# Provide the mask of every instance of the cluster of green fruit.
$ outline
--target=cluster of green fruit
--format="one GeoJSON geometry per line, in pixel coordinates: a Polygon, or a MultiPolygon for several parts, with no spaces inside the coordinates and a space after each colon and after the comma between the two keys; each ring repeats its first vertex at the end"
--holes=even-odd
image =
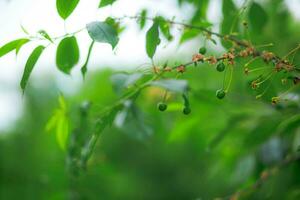
{"type": "MultiPolygon", "coordinates": [[[[159,111],[163,112],[167,110],[168,106],[167,104],[163,102],[159,102],[157,106],[159,111]]],[[[188,106],[186,106],[184,107],[182,112],[184,113],[182,114],[189,115],[191,112],[191,108],[188,106]]]]}
{"type": "MultiPolygon", "coordinates": [[[[224,89],[220,89],[216,91],[216,97],[219,99],[223,99],[226,95],[226,93],[224,89]]],[[[224,71],[226,67],[224,63],[223,62],[219,62],[221,63],[217,64],[216,69],[218,72],[222,72],[224,71]]],[[[199,49],[199,53],[203,55],[205,55],[207,51],[208,50],[204,47],[202,47],[199,49]]]]}
{"type": "MultiPolygon", "coordinates": [[[[188,115],[191,113],[191,110],[188,99],[186,95],[183,95],[184,102],[184,106],[183,111],[182,109],[183,114],[188,115]]],[[[168,106],[164,101],[157,103],[157,107],[159,111],[163,112],[167,110],[168,106]]],[[[216,97],[219,99],[223,99],[226,95],[226,91],[224,89],[220,89],[216,91],[216,97]]],[[[218,72],[222,72],[224,71],[226,67],[224,63],[223,62],[219,62],[216,67],[216,69],[218,72]]],[[[199,52],[200,54],[205,55],[207,51],[207,50],[205,47],[201,47],[199,50],[199,52]]]]}

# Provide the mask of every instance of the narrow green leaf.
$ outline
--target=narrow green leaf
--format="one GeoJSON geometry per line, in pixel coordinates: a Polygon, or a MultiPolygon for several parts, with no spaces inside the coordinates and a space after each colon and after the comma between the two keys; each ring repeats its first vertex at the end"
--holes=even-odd
{"type": "Polygon", "coordinates": [[[0,48],[0,57],[4,56],[5,55],[14,50],[18,50],[16,51],[18,52],[22,46],[30,41],[31,40],[24,38],[20,38],[22,39],[18,39],[10,42],[6,44],[0,48]]]}
{"type": "Polygon", "coordinates": [[[79,0],[56,0],[56,5],[57,11],[61,18],[65,20],[66,19],[69,17],[77,6],[79,2],[79,0]]]}
{"type": "Polygon", "coordinates": [[[147,31],[146,38],[146,50],[148,57],[150,57],[152,59],[156,51],[156,49],[160,42],[159,33],[159,29],[158,31],[159,25],[158,20],[155,20],[153,23],[153,24],[149,30],[147,31]]]}
{"type": "Polygon", "coordinates": [[[53,43],[53,41],[48,33],[44,30],[41,30],[37,32],[43,37],[48,40],[52,43],[53,43]]]}
{"type": "Polygon", "coordinates": [[[253,2],[250,8],[249,13],[249,20],[251,28],[251,30],[253,30],[259,33],[262,32],[262,31],[266,24],[268,20],[268,16],[266,12],[262,7],[260,4],[253,2]]]}
{"type": "MultiPolygon", "coordinates": [[[[233,32],[238,32],[238,26],[236,26],[238,23],[238,10],[232,0],[223,0],[222,7],[223,20],[221,24],[221,34],[225,35],[230,34],[233,32]]],[[[227,48],[229,48],[232,46],[230,42],[224,41],[222,39],[222,45],[227,48]]]]}
{"type": "Polygon", "coordinates": [[[101,0],[99,5],[99,9],[100,8],[113,4],[116,0],[101,0]]]}
{"type": "Polygon", "coordinates": [[[195,1],[195,4],[196,10],[192,18],[192,23],[193,25],[197,25],[199,22],[200,21],[205,20],[207,15],[209,3],[210,3],[210,0],[202,0],[200,1],[195,1]]]}
{"type": "Polygon", "coordinates": [[[87,29],[90,36],[94,41],[102,43],[107,43],[111,45],[113,49],[114,49],[117,44],[119,40],[117,32],[114,27],[105,22],[96,22],[98,21],[87,24],[87,29]]]}
{"type": "Polygon", "coordinates": [[[69,120],[66,114],[65,113],[61,113],[61,116],[57,119],[56,132],[57,141],[60,147],[64,150],[66,149],[67,140],[69,135],[70,127],[69,120]]]}
{"type": "Polygon", "coordinates": [[[171,41],[173,38],[172,34],[171,36],[170,27],[170,23],[164,18],[160,16],[160,17],[157,18],[159,22],[159,27],[164,37],[169,41],[171,41]]]}
{"type": "Polygon", "coordinates": [[[25,67],[21,81],[20,85],[23,91],[23,93],[25,89],[29,78],[34,67],[42,53],[45,48],[45,47],[41,45],[41,46],[36,47],[29,57],[26,63],[25,67]]]}
{"type": "Polygon", "coordinates": [[[22,30],[26,35],[30,35],[26,28],[21,24],[22,25],[20,25],[22,30]]]}
{"type": "Polygon", "coordinates": [[[95,42],[93,41],[92,41],[89,47],[88,54],[85,62],[81,69],[81,72],[83,76],[84,78],[87,71],[87,67],[91,54],[93,47],[95,42]]]}
{"type": "Polygon", "coordinates": [[[147,14],[147,10],[143,9],[145,10],[142,10],[140,17],[139,23],[140,27],[140,29],[143,29],[145,27],[146,23],[147,14]]]}
{"type": "Polygon", "coordinates": [[[80,54],[79,51],[78,43],[77,42],[76,37],[72,36],[71,37],[67,37],[62,40],[58,46],[56,56],[56,63],[59,70],[67,74],[70,74],[71,69],[78,63],[80,54]]]}

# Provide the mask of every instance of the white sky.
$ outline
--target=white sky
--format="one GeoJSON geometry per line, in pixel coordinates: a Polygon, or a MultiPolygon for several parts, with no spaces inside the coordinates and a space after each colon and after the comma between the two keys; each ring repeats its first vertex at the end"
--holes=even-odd
{"type": "MultiPolygon", "coordinates": [[[[56,12],[55,0],[0,0],[0,46],[11,40],[24,36],[19,24],[22,24],[29,32],[33,34],[42,29],[46,30],[51,36],[56,36],[64,34],[64,24],[56,12]]],[[[119,0],[111,7],[109,6],[103,9],[96,10],[99,0],[81,0],[74,13],[68,19],[66,25],[68,33],[82,28],[91,21],[102,20],[110,15],[114,16],[133,15],[137,14],[140,9],[146,7],[153,11],[150,15],[162,14],[167,17],[171,18],[176,15],[176,18],[180,21],[188,18],[193,8],[187,7],[184,13],[180,13],[176,5],[177,0],[119,0]]],[[[27,45],[21,51],[18,58],[12,53],[0,59],[0,130],[8,128],[10,124],[20,116],[24,102],[19,87],[19,83],[29,51],[34,48],[36,44],[31,45],[27,45]]],[[[125,31],[115,51],[113,53],[109,45],[101,44],[97,44],[91,58],[90,66],[94,66],[93,70],[109,66],[120,69],[130,67],[134,68],[146,62],[149,62],[145,52],[145,45],[144,34],[139,33],[138,29],[134,22],[128,22],[131,28],[125,31]]],[[[66,76],[56,70],[55,63],[55,50],[56,46],[51,45],[43,54],[33,72],[30,81],[33,82],[37,79],[43,77],[55,76],[63,91],[74,91],[75,88],[82,83],[79,66],[72,72],[72,76],[66,76]]],[[[160,57],[167,57],[174,53],[188,56],[192,50],[191,43],[187,43],[184,47],[178,49],[175,42],[160,50],[160,57]]],[[[80,45],[81,53],[81,64],[85,58],[87,50],[90,40],[87,34],[84,32],[78,35],[78,41],[80,45]]],[[[210,7],[209,18],[212,22],[218,23],[220,4],[221,0],[213,0],[210,7]]],[[[300,0],[287,0],[288,5],[298,19],[300,19],[300,0]]]]}

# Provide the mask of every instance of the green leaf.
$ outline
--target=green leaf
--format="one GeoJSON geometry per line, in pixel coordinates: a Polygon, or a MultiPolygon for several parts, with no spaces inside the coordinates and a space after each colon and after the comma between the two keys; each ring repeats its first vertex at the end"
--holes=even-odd
{"type": "Polygon", "coordinates": [[[79,49],[77,41],[75,37],[73,36],[69,37],[67,37],[62,40],[59,44],[57,49],[56,58],[56,62],[58,69],[67,74],[70,74],[71,69],[78,63],[79,59],[79,49]]]}
{"type": "Polygon", "coordinates": [[[119,40],[117,33],[117,32],[114,27],[105,22],[94,22],[87,24],[87,29],[90,36],[94,41],[102,43],[107,43],[111,45],[113,49],[114,49],[117,44],[119,40]]]}
{"type": "Polygon", "coordinates": [[[259,33],[261,33],[266,24],[268,20],[268,16],[266,12],[262,7],[260,4],[253,2],[250,8],[249,13],[249,19],[250,25],[252,29],[253,30],[259,33]]]}
{"type": "Polygon", "coordinates": [[[59,102],[59,106],[55,111],[53,115],[48,122],[46,126],[46,130],[48,131],[55,130],[56,134],[57,142],[63,151],[64,149],[65,151],[68,138],[70,130],[70,123],[68,113],[67,103],[62,95],[60,95],[58,100],[59,102]]]}
{"type": "Polygon", "coordinates": [[[143,29],[145,27],[146,23],[147,14],[147,10],[143,9],[145,10],[142,10],[140,17],[139,23],[140,29],[143,29]]]}
{"type": "MultiPolygon", "coordinates": [[[[238,20],[238,10],[232,0],[223,0],[222,7],[223,20],[221,24],[221,34],[225,35],[230,34],[232,34],[232,32],[238,32],[238,26],[237,28],[238,20]]],[[[231,47],[231,43],[222,40],[222,45],[227,48],[229,48],[231,47]]]]}
{"type": "Polygon", "coordinates": [[[147,31],[146,38],[146,50],[148,57],[150,57],[152,59],[156,51],[156,49],[160,42],[159,33],[159,24],[158,20],[155,20],[153,23],[153,24],[149,30],[147,31]]]}
{"type": "Polygon", "coordinates": [[[6,44],[0,48],[0,57],[4,56],[5,55],[14,50],[16,50],[18,52],[22,46],[30,41],[31,40],[24,38],[20,38],[22,39],[18,39],[10,42],[6,44]]]}
{"type": "Polygon", "coordinates": [[[194,14],[192,20],[192,24],[195,25],[200,21],[205,20],[206,18],[207,13],[209,4],[209,0],[202,0],[200,1],[195,1],[196,12],[194,14]]]}
{"type": "Polygon", "coordinates": [[[231,0],[223,0],[222,8],[223,20],[221,27],[221,32],[224,34],[230,34],[232,30],[233,31],[237,29],[233,29],[235,18],[238,17],[238,10],[235,5],[233,1],[231,0]]]}
{"type": "Polygon", "coordinates": [[[170,91],[181,93],[183,93],[187,92],[188,88],[188,84],[186,80],[166,79],[168,80],[161,80],[152,82],[150,85],[153,86],[161,87],[170,91]]]}
{"type": "Polygon", "coordinates": [[[41,46],[36,47],[29,57],[26,63],[25,67],[21,81],[20,85],[23,91],[23,93],[25,89],[29,78],[32,71],[34,67],[42,53],[45,48],[45,47],[41,45],[41,46]]]}
{"type": "Polygon", "coordinates": [[[81,72],[83,76],[84,78],[87,71],[87,67],[92,51],[93,47],[95,42],[93,41],[92,41],[89,47],[88,54],[85,62],[81,69],[81,72]]]}
{"type": "Polygon", "coordinates": [[[179,43],[181,44],[198,36],[201,32],[199,30],[189,29],[185,29],[180,39],[180,42],[179,43]]]}
{"type": "Polygon", "coordinates": [[[77,6],[79,2],[79,0],[56,0],[56,5],[57,11],[61,18],[65,20],[66,19],[69,17],[77,6]]]}
{"type": "Polygon", "coordinates": [[[106,23],[115,29],[118,34],[122,33],[125,29],[125,27],[120,25],[120,22],[119,22],[114,19],[110,17],[108,17],[107,19],[106,17],[105,23],[106,23]]]}
{"type": "Polygon", "coordinates": [[[170,41],[174,38],[173,37],[170,32],[170,24],[167,20],[160,16],[160,17],[157,18],[159,22],[159,27],[164,37],[169,41],[170,41]]]}
{"type": "Polygon", "coordinates": [[[101,0],[99,5],[99,9],[100,8],[113,4],[116,0],[101,0]]]}
{"type": "Polygon", "coordinates": [[[49,35],[45,30],[41,30],[37,32],[43,37],[48,40],[52,43],[53,43],[53,41],[49,35]]]}

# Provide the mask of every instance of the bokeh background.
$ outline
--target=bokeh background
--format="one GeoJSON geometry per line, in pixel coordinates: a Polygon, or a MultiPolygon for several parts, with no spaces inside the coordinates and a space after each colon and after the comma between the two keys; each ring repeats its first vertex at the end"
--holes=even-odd
{"type": "MultiPolygon", "coordinates": [[[[191,89],[191,99],[192,113],[188,116],[181,115],[182,102],[173,96],[169,104],[170,109],[165,113],[158,112],[156,105],[164,92],[153,87],[144,91],[138,101],[138,106],[143,113],[150,137],[140,138],[140,130],[137,125],[126,129],[115,126],[105,130],[101,136],[86,171],[81,173],[75,178],[70,175],[66,163],[66,152],[62,151],[57,144],[55,134],[44,129],[57,104],[58,94],[63,93],[70,107],[70,112],[76,116],[83,102],[87,100],[92,102],[92,112],[97,113],[119,97],[113,90],[110,77],[118,71],[132,71],[150,62],[145,53],[145,32],[138,29],[135,22],[126,21],[127,29],[122,33],[120,43],[114,51],[107,45],[98,44],[92,55],[87,80],[82,80],[79,67],[74,70],[70,76],[62,75],[55,66],[55,45],[48,48],[41,58],[32,75],[27,90],[23,96],[19,86],[24,64],[35,44],[26,46],[17,58],[13,53],[0,59],[0,199],[148,199],[212,199],[229,195],[249,186],[259,178],[262,171],[280,163],[287,154],[296,152],[300,142],[299,88],[293,89],[291,99],[276,106],[271,105],[270,98],[288,89],[274,80],[266,96],[260,100],[255,99],[255,94],[248,85],[253,78],[245,76],[242,67],[235,70],[233,84],[229,94],[223,102],[215,98],[215,92],[222,84],[223,75],[218,73],[210,66],[203,65],[198,68],[192,68],[182,78],[188,79],[191,89]]],[[[52,36],[64,34],[64,24],[57,14],[54,1],[38,0],[0,0],[0,45],[22,36],[21,24],[32,34],[44,28],[52,36]]],[[[66,27],[69,32],[83,28],[89,21],[102,20],[109,16],[136,15],[142,8],[147,8],[152,16],[160,14],[168,18],[175,16],[178,21],[188,21],[195,9],[187,0],[181,7],[176,0],[118,0],[114,5],[97,10],[98,0],[82,0],[72,16],[66,21],[66,27]]],[[[299,44],[300,26],[300,2],[296,0],[265,0],[260,2],[268,13],[268,25],[263,34],[252,34],[252,39],[257,44],[275,44],[270,49],[282,56],[299,44]]],[[[244,199],[300,199],[300,162],[289,165],[280,170],[260,187],[246,195],[244,199]]],[[[162,65],[165,61],[176,63],[189,61],[203,43],[203,38],[197,37],[178,46],[180,30],[174,30],[175,40],[160,46],[155,60],[162,65]]],[[[218,31],[222,20],[222,0],[210,0],[206,18],[214,25],[213,29],[218,31]]],[[[88,47],[89,42],[87,33],[83,32],[78,35],[83,63],[88,47]]],[[[208,44],[209,53],[220,54],[225,50],[221,45],[208,44]]],[[[241,6],[244,1],[235,1],[237,6],[241,6]]],[[[300,57],[298,53],[294,59],[300,63],[300,57]]]]}

